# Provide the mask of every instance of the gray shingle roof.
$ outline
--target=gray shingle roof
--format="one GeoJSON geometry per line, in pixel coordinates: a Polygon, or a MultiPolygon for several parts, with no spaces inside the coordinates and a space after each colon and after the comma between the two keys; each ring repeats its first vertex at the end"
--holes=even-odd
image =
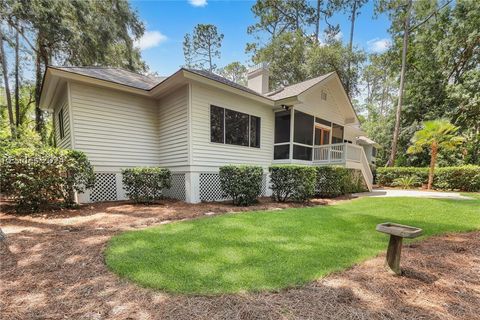
{"type": "Polygon", "coordinates": [[[299,95],[313,86],[318,83],[324,80],[335,72],[332,72],[327,74],[314,78],[295,84],[276,90],[266,94],[269,98],[275,100],[279,100],[299,95]]]}
{"type": "MultiPolygon", "coordinates": [[[[150,90],[168,78],[166,77],[158,77],[148,76],[118,68],[104,67],[54,67],[49,68],[56,69],[81,75],[111,82],[145,90],[150,90]]],[[[334,72],[311,79],[273,91],[264,95],[257,92],[249,88],[234,82],[211,72],[205,70],[182,68],[184,70],[224,84],[229,86],[261,97],[273,100],[278,100],[299,95],[309,88],[333,74],[334,72]]]]}
{"type": "Polygon", "coordinates": [[[204,70],[185,68],[184,69],[188,71],[205,77],[215,81],[220,82],[227,85],[247,92],[265,98],[269,98],[264,95],[260,94],[260,93],[249,88],[234,82],[230,80],[218,75],[208,71],[204,70]]]}
{"type": "Polygon", "coordinates": [[[51,67],[51,68],[74,73],[94,78],[108,81],[144,90],[149,90],[167,78],[164,77],[158,78],[152,76],[148,76],[118,68],[102,67],[51,67]]]}

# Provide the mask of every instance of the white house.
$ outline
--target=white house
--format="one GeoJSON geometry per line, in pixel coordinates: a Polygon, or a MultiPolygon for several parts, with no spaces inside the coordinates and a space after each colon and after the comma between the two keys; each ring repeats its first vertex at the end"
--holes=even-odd
{"type": "Polygon", "coordinates": [[[370,164],[374,163],[374,143],[360,130],[357,116],[336,73],[331,73],[268,93],[269,70],[265,65],[259,65],[248,72],[248,88],[209,72],[182,68],[169,77],[155,78],[115,68],[85,67],[48,67],[45,74],[40,103],[41,107],[53,113],[56,143],[60,147],[84,151],[94,166],[97,177],[95,187],[79,197],[80,202],[88,202],[125,199],[121,173],[122,168],[141,166],[160,166],[172,170],[172,186],[165,195],[192,203],[222,199],[218,174],[219,166],[230,164],[244,164],[261,165],[265,171],[263,190],[264,196],[269,194],[267,178],[268,166],[278,163],[298,163],[312,165],[340,165],[360,169],[369,188],[373,185],[370,164]]]}

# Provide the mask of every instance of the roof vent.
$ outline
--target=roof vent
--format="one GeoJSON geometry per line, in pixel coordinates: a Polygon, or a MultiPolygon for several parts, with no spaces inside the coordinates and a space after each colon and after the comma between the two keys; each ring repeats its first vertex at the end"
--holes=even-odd
{"type": "Polygon", "coordinates": [[[269,90],[269,72],[267,63],[261,63],[256,65],[249,70],[247,74],[248,84],[248,88],[260,93],[263,94],[267,93],[269,90]]]}

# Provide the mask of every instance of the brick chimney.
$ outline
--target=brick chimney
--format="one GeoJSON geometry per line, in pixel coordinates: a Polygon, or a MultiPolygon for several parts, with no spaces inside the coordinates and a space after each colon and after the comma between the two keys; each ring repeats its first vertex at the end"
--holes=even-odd
{"type": "Polygon", "coordinates": [[[247,87],[259,93],[264,94],[269,92],[269,72],[267,63],[260,63],[250,69],[247,74],[248,83],[247,87]]]}

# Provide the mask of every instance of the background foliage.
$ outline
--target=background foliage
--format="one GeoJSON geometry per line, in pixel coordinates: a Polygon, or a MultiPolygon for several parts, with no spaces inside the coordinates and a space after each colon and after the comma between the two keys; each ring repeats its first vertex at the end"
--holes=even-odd
{"type": "MultiPolygon", "coordinates": [[[[436,170],[433,182],[433,186],[435,189],[446,190],[455,190],[476,192],[480,191],[480,166],[466,165],[467,166],[453,167],[443,167],[436,170]]],[[[377,168],[377,183],[384,186],[392,186],[397,179],[404,177],[411,177],[420,184],[426,184],[428,180],[428,168],[408,167],[391,167],[387,168],[377,168]]]]}

